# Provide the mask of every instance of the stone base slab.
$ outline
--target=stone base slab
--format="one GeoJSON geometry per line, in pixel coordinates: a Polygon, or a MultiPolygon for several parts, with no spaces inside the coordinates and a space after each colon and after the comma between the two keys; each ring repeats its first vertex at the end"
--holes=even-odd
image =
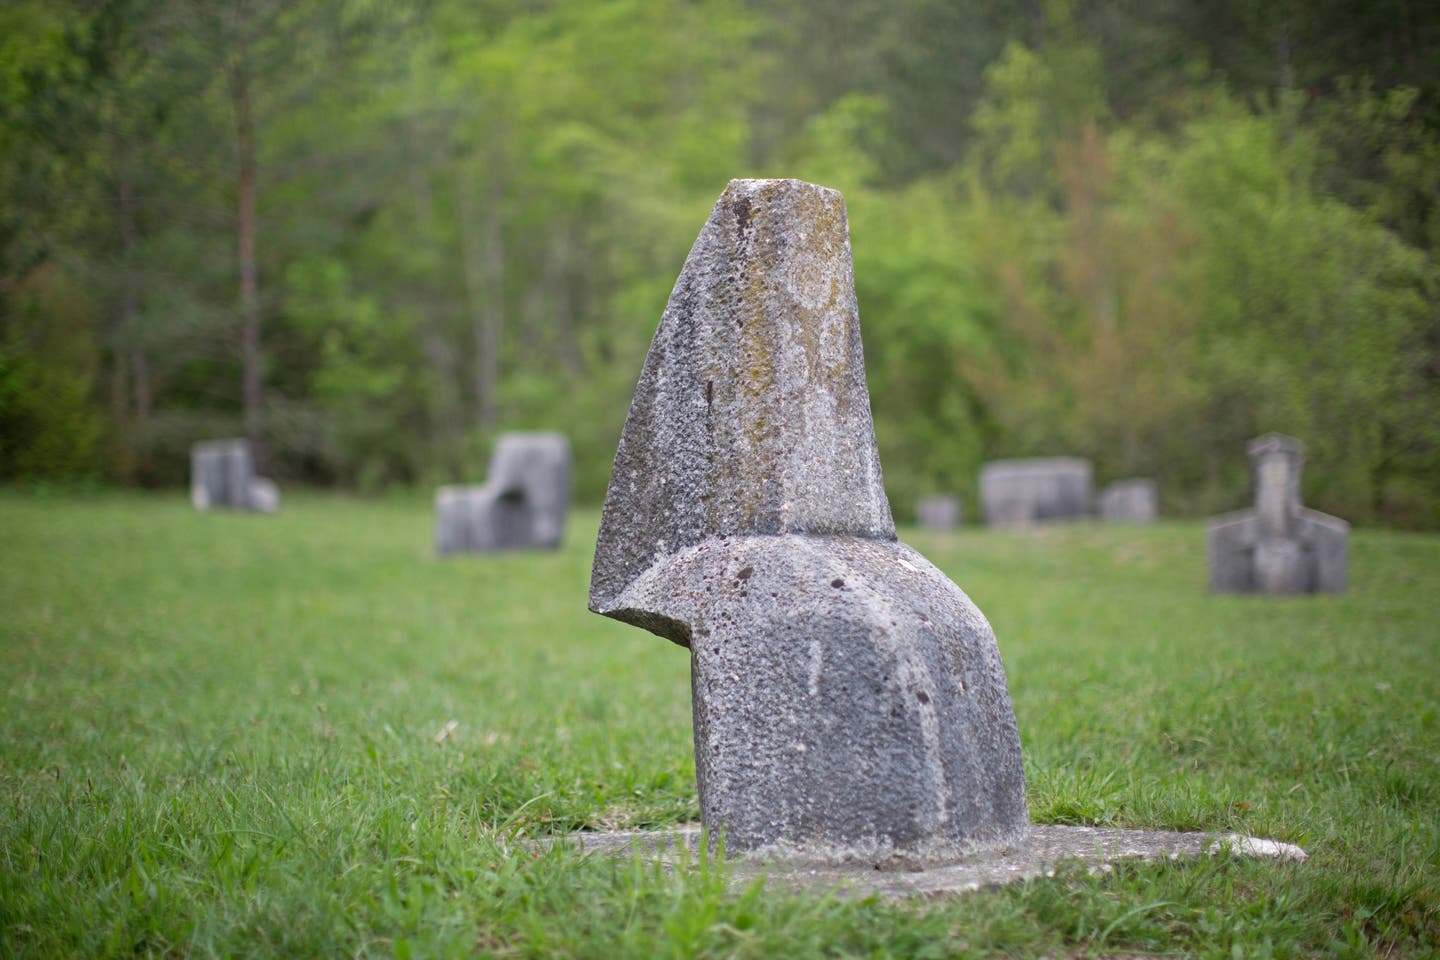
{"type": "MultiPolygon", "coordinates": [[[[1093,874],[1107,872],[1115,860],[1174,860],[1220,854],[1283,861],[1302,861],[1308,858],[1304,850],[1292,844],[1241,835],[1054,825],[1031,825],[1028,839],[1017,848],[973,855],[955,863],[914,871],[883,871],[864,863],[806,863],[752,856],[731,861],[733,883],[744,886],[758,876],[783,887],[832,891],[847,895],[892,897],[943,897],[1055,874],[1056,867],[1067,860],[1085,864],[1093,874]]],[[[574,845],[584,852],[619,857],[636,856],[675,867],[694,862],[702,835],[699,825],[686,825],[674,829],[651,831],[576,832],[550,841],[574,845]]]]}

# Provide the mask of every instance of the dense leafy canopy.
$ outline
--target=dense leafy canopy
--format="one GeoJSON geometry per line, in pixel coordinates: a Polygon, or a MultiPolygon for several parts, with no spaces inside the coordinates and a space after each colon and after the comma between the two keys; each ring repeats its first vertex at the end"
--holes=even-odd
{"type": "Polygon", "coordinates": [[[1308,445],[1307,497],[1353,520],[1440,525],[1440,77],[1440,17],[1420,4],[1141,2],[597,0],[583,2],[295,0],[13,0],[0,13],[0,479],[98,475],[141,484],[178,482],[191,441],[249,431],[280,478],[372,488],[477,477],[497,430],[559,427],[575,443],[581,497],[599,497],[640,362],[686,248],[730,176],[799,176],[843,189],[848,200],[872,394],[888,487],[900,515],[929,490],[972,492],[977,464],[993,456],[1070,453],[1092,457],[1101,480],[1138,473],[1159,477],[1168,507],[1196,512],[1241,504],[1247,484],[1242,442],[1265,429],[1293,433],[1308,445]]]}

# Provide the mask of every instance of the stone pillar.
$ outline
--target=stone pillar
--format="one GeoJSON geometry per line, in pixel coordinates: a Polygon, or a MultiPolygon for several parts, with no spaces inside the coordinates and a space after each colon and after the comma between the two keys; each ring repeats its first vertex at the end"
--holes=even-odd
{"type": "Polygon", "coordinates": [[[1277,594],[1306,592],[1305,556],[1296,533],[1300,520],[1299,478],[1303,458],[1298,441],[1278,434],[1271,434],[1253,440],[1248,447],[1254,480],[1258,537],[1254,550],[1254,576],[1257,592],[1277,594]]]}
{"type": "Polygon", "coordinates": [[[866,386],[844,201],[836,191],[794,180],[732,180],[687,257],[646,359],[611,472],[592,573],[590,608],[686,646],[691,656],[697,778],[703,822],[732,850],[893,866],[932,863],[1019,842],[1028,827],[1019,741],[998,649],[988,621],[958,587],[915,551],[898,542],[883,484],[866,386]]]}

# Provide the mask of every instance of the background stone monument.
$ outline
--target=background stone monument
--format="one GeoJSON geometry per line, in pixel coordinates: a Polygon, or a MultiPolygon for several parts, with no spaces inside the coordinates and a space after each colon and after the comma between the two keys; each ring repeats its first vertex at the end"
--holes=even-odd
{"type": "Polygon", "coordinates": [[[1250,592],[1284,594],[1345,591],[1349,525],[1343,520],[1301,506],[1300,481],[1303,453],[1299,440],[1273,432],[1252,440],[1248,447],[1254,480],[1256,508],[1217,516],[1208,521],[1207,548],[1211,591],[1218,592],[1250,592]]]}
{"type": "Polygon", "coordinates": [[[1091,513],[1092,467],[1088,460],[1070,457],[995,460],[983,465],[979,476],[981,510],[985,523],[990,526],[1021,526],[1046,522],[1084,519],[1091,513]]]}
{"type": "Polygon", "coordinates": [[[1097,508],[1101,519],[1108,522],[1127,522],[1144,523],[1153,522],[1158,515],[1158,502],[1157,485],[1154,480],[1142,478],[1131,478],[1112,482],[1102,489],[1097,499],[1097,508]]]}
{"type": "Polygon", "coordinates": [[[920,498],[917,504],[917,526],[923,529],[941,531],[954,529],[959,525],[961,517],[961,506],[959,498],[953,495],[932,495],[920,498]]]}
{"type": "Polygon", "coordinates": [[[560,433],[531,433],[513,432],[499,436],[483,486],[445,486],[436,491],[435,550],[442,555],[460,552],[487,552],[510,549],[555,549],[561,542],[571,493],[571,455],[568,440],[560,433]]]}
{"type": "Polygon", "coordinates": [[[272,480],[254,475],[251,448],[246,439],[222,439],[197,443],[191,447],[191,500],[198,510],[225,509],[271,513],[278,511],[280,501],[278,489],[272,480]]]}
{"type": "Polygon", "coordinates": [[[733,851],[758,851],[812,860],[919,866],[1021,842],[1028,826],[1017,729],[993,632],[980,611],[942,572],[898,540],[882,482],[866,384],[844,201],[836,191],[793,180],[734,180],[721,195],[682,268],[639,378],[608,486],[592,574],[590,609],[647,629],[690,649],[697,777],[703,823],[733,851]]]}

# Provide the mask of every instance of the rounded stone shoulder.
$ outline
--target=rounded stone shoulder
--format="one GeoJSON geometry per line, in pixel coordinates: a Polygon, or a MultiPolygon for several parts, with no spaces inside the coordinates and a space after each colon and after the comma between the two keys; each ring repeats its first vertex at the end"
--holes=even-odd
{"type": "Polygon", "coordinates": [[[813,859],[918,865],[1018,842],[1025,832],[1026,814],[1018,735],[993,631],[981,612],[943,572],[905,544],[856,538],[787,536],[710,539],[655,563],[619,597],[619,608],[600,611],[645,627],[691,648],[698,777],[702,814],[732,850],[767,850],[813,859]]]}
{"type": "Polygon", "coordinates": [[[967,595],[928,559],[904,543],[861,538],[789,535],[785,536],[714,537],[658,560],[608,605],[593,607],[596,612],[640,626],[683,645],[690,645],[689,627],[728,611],[748,610],[798,616],[808,610],[874,624],[882,632],[901,616],[911,616],[940,629],[991,634],[991,626],[967,595]]]}

